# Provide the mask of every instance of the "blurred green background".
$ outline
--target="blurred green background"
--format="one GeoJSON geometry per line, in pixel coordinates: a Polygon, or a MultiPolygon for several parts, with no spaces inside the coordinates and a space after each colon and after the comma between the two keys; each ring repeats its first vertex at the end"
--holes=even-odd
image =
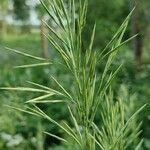
{"type": "MultiPolygon", "coordinates": [[[[149,103],[150,95],[150,20],[150,1],[144,0],[135,2],[134,0],[89,0],[89,6],[86,29],[83,35],[84,39],[83,46],[86,47],[95,21],[97,25],[96,31],[96,35],[94,48],[101,51],[112,37],[132,8],[136,5],[136,9],[131,19],[130,24],[125,35],[124,40],[135,34],[139,34],[136,38],[126,45],[121,48],[118,56],[114,63],[114,67],[119,64],[123,63],[123,67],[113,82],[113,90],[117,93],[121,85],[125,85],[130,95],[135,95],[135,106],[138,107],[146,103],[147,103],[147,106],[142,113],[138,116],[138,120],[143,122],[141,130],[143,130],[140,138],[144,138],[143,150],[150,150],[150,107],[149,103]]],[[[4,47],[8,47],[12,48],[42,57],[52,59],[57,61],[59,58],[57,54],[42,34],[42,32],[48,32],[48,31],[40,20],[44,19],[57,30],[60,30],[53,23],[41,6],[38,0],[0,0],[0,87],[11,86],[24,86],[28,84],[26,81],[35,81],[41,84],[55,87],[54,83],[50,80],[50,75],[56,76],[62,82],[65,87],[71,87],[69,80],[71,78],[67,73],[65,69],[63,69],[57,64],[53,67],[39,67],[35,69],[14,69],[13,66],[25,64],[29,64],[32,60],[14,54],[7,51],[4,47]]],[[[52,124],[50,124],[46,121],[11,109],[5,106],[7,105],[24,106],[25,101],[35,96],[35,93],[22,93],[0,91],[0,150],[72,150],[73,142],[69,145],[64,145],[58,141],[43,134],[43,131],[46,130],[57,135],[63,135],[62,131],[52,124]]],[[[61,123],[62,120],[69,122],[68,113],[65,106],[53,105],[49,107],[42,105],[46,112],[52,115],[54,119],[61,123]]],[[[105,64],[101,64],[98,69],[99,73],[101,73],[105,64]]]]}

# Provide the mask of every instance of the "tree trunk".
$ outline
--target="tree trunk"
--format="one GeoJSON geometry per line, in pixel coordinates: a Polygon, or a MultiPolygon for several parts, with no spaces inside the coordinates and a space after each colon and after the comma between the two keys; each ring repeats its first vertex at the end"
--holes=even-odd
{"type": "Polygon", "coordinates": [[[6,38],[7,32],[7,22],[6,24],[5,19],[2,23],[2,37],[5,38],[6,38]]]}
{"type": "Polygon", "coordinates": [[[47,33],[47,29],[44,24],[42,20],[45,18],[43,17],[41,17],[41,24],[40,28],[41,36],[41,43],[42,55],[44,58],[48,58],[48,41],[44,34],[43,33],[47,34],[45,33],[47,33]]]}
{"type": "Polygon", "coordinates": [[[2,14],[1,27],[1,32],[2,38],[6,38],[7,32],[7,24],[5,20],[6,14],[5,10],[2,14]]]}
{"type": "Polygon", "coordinates": [[[138,36],[133,39],[133,47],[134,51],[135,59],[137,66],[138,67],[140,67],[142,63],[143,46],[143,41],[142,36],[143,38],[141,31],[139,16],[140,16],[139,6],[137,4],[134,0],[130,0],[130,7],[132,10],[134,6],[135,8],[136,4],[137,6],[132,16],[131,21],[131,29],[132,35],[138,34],[138,36]]]}

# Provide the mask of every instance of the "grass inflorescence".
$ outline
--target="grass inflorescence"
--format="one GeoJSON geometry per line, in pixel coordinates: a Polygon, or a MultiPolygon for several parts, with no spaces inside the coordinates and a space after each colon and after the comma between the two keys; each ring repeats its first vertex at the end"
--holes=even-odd
{"type": "MultiPolygon", "coordinates": [[[[25,103],[30,105],[24,109],[22,108],[11,107],[17,110],[44,118],[46,119],[60,128],[74,140],[81,150],[95,150],[97,146],[102,150],[125,150],[137,137],[139,130],[139,126],[134,133],[130,133],[130,124],[134,118],[145,106],[142,107],[129,118],[125,118],[125,104],[122,99],[117,100],[117,102],[114,101],[112,92],[110,89],[112,80],[113,80],[120,69],[122,65],[119,66],[114,70],[110,72],[110,68],[117,54],[120,47],[135,37],[134,36],[122,42],[122,40],[130,19],[132,12],[128,15],[111,40],[103,50],[93,50],[93,46],[96,29],[96,23],[93,27],[91,35],[91,39],[85,49],[82,44],[83,40],[82,35],[85,28],[88,9],[88,0],[79,1],[69,0],[67,3],[62,0],[52,0],[49,4],[48,8],[42,0],[41,3],[47,12],[49,16],[61,31],[61,34],[45,22],[45,24],[49,30],[49,34],[42,33],[46,36],[50,43],[58,53],[62,62],[61,63],[66,66],[68,73],[72,76],[73,90],[66,88],[54,77],[51,78],[59,88],[55,89],[33,82],[27,82],[33,87],[4,87],[0,89],[29,92],[37,92],[42,94],[38,97],[32,98],[25,103]],[[73,123],[74,129],[67,123],[60,124],[38,107],[39,103],[49,104],[54,103],[65,103],[73,123]],[[95,119],[99,106],[102,107],[101,111],[102,123],[101,127],[95,123],[95,119]],[[101,77],[99,77],[97,73],[97,66],[105,59],[106,61],[105,67],[101,77]]],[[[8,50],[32,59],[36,59],[39,63],[21,65],[14,68],[20,68],[35,67],[49,65],[53,66],[53,62],[51,61],[9,48],[5,48],[8,50]]],[[[68,141],[51,133],[45,132],[47,134],[62,141],[67,143],[68,141]]]]}

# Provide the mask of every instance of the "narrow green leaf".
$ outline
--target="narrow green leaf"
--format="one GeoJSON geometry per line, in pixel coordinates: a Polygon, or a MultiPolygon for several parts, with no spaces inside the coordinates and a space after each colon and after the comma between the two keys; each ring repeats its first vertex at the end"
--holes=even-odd
{"type": "Polygon", "coordinates": [[[28,83],[36,86],[49,91],[55,93],[57,95],[65,96],[64,95],[64,94],[58,91],[53,89],[46,86],[44,86],[40,84],[34,82],[28,81],[27,80],[28,83]]]}
{"type": "Polygon", "coordinates": [[[74,102],[72,97],[65,89],[52,75],[51,77],[56,83],[63,91],[70,99],[73,103],[74,102]]]}
{"type": "Polygon", "coordinates": [[[36,63],[38,64],[35,64],[23,65],[13,67],[17,69],[18,68],[30,68],[34,67],[47,66],[53,64],[51,63],[36,63]]]}
{"type": "Polygon", "coordinates": [[[33,92],[37,92],[50,93],[49,91],[38,89],[25,87],[1,87],[0,89],[4,90],[17,91],[22,91],[33,92]]]}
{"type": "Polygon", "coordinates": [[[61,55],[64,60],[67,61],[69,60],[69,57],[67,53],[59,46],[61,45],[57,45],[59,44],[51,37],[53,36],[48,35],[47,37],[47,35],[43,33],[44,35],[49,41],[52,45],[61,55]]]}
{"type": "Polygon", "coordinates": [[[90,134],[90,136],[96,143],[101,149],[101,150],[105,150],[101,144],[97,141],[97,139],[90,134]]]}
{"type": "Polygon", "coordinates": [[[64,124],[67,128],[68,129],[64,128],[68,131],[69,131],[70,134],[71,132],[71,136],[82,148],[81,143],[81,142],[78,138],[74,130],[65,122],[63,122],[64,124]]]}
{"type": "Polygon", "coordinates": [[[82,141],[82,136],[80,132],[80,128],[75,117],[74,116],[70,107],[68,106],[69,111],[73,121],[76,129],[82,141]]]}
{"type": "Polygon", "coordinates": [[[52,19],[56,24],[56,25],[60,26],[56,19],[55,18],[48,9],[44,2],[42,1],[44,0],[40,0],[41,4],[42,4],[43,8],[45,8],[46,11],[50,17],[51,19],[52,17],[52,19]]]}
{"type": "Polygon", "coordinates": [[[68,142],[68,141],[63,138],[60,137],[55,135],[48,132],[43,132],[46,134],[59,140],[63,142],[69,143],[68,142]]]}
{"type": "Polygon", "coordinates": [[[60,36],[59,35],[55,30],[51,27],[44,21],[43,21],[47,27],[50,31],[51,32],[64,44],[68,47],[68,43],[67,45],[66,41],[64,41],[64,39],[60,36]]]}
{"type": "Polygon", "coordinates": [[[145,104],[137,110],[128,120],[125,125],[123,129],[124,130],[132,120],[135,116],[141,112],[147,105],[148,104],[145,104]]]}
{"type": "Polygon", "coordinates": [[[54,95],[54,93],[49,93],[51,94],[47,94],[42,96],[37,97],[33,99],[28,100],[26,103],[34,103],[36,101],[44,99],[50,97],[54,95]]]}
{"type": "Polygon", "coordinates": [[[123,22],[119,28],[116,33],[111,40],[106,46],[103,50],[99,55],[99,59],[101,57],[103,53],[108,49],[106,48],[110,48],[109,47],[116,39],[120,34],[124,32],[124,30],[127,26],[127,24],[132,14],[135,9],[135,6],[132,10],[123,22]]]}
{"type": "Polygon", "coordinates": [[[24,110],[24,109],[12,106],[6,105],[8,107],[18,111],[26,113],[32,115],[40,117],[41,116],[36,113],[30,111],[24,110]]]}
{"type": "Polygon", "coordinates": [[[139,35],[137,34],[133,36],[128,39],[117,46],[110,51],[105,54],[101,59],[103,59],[108,55],[109,55],[114,52],[127,43],[133,39],[137,36],[139,35]]]}
{"type": "Polygon", "coordinates": [[[91,52],[93,44],[94,40],[96,27],[96,23],[95,22],[93,29],[91,39],[89,48],[91,52]]]}
{"type": "Polygon", "coordinates": [[[61,100],[44,100],[40,101],[39,100],[31,102],[34,103],[65,103],[67,101],[61,100]]]}
{"type": "Polygon", "coordinates": [[[136,150],[140,150],[141,147],[144,141],[143,139],[142,139],[135,149],[136,150]]]}
{"type": "Polygon", "coordinates": [[[32,58],[38,60],[42,60],[43,61],[44,60],[45,62],[46,59],[35,56],[22,52],[17,50],[6,47],[4,48],[10,51],[14,52],[21,55],[32,58]]]}

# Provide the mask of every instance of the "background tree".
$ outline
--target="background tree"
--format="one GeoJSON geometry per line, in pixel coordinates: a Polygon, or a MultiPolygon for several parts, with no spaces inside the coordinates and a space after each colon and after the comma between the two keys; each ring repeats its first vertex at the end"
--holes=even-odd
{"type": "Polygon", "coordinates": [[[134,39],[132,43],[132,47],[134,51],[135,59],[137,66],[139,67],[141,66],[143,62],[144,46],[144,41],[145,43],[147,36],[148,38],[149,28],[149,17],[150,17],[149,13],[150,13],[148,8],[150,7],[150,2],[145,0],[141,1],[137,0],[131,0],[129,1],[130,9],[131,9],[136,6],[136,8],[131,20],[131,34],[133,35],[138,34],[138,36],[134,39]]]}
{"type": "Polygon", "coordinates": [[[142,49],[143,54],[142,54],[141,58],[144,64],[145,59],[144,61],[144,52],[146,55],[148,51],[149,41],[150,40],[148,40],[150,36],[149,37],[150,33],[150,19],[149,21],[150,15],[150,8],[149,10],[150,6],[150,1],[144,0],[140,1],[136,1],[138,2],[138,7],[140,12],[140,16],[139,21],[141,26],[141,30],[143,41],[143,51],[142,49]]]}
{"type": "MultiPolygon", "coordinates": [[[[108,41],[112,38],[112,36],[116,31],[118,27],[121,23],[122,22],[126,15],[124,12],[125,12],[125,1],[123,0],[114,0],[116,1],[108,0],[89,0],[89,7],[88,12],[87,23],[86,29],[87,28],[86,32],[84,35],[86,38],[84,39],[87,39],[87,37],[91,37],[89,35],[91,34],[93,26],[92,25],[96,22],[97,27],[96,30],[96,37],[95,46],[99,48],[99,47],[101,48],[105,46],[108,41]],[[124,18],[123,17],[124,15],[124,18]]],[[[83,45],[87,45],[85,40],[85,44],[83,45]]]]}
{"type": "MultiPolygon", "coordinates": [[[[42,21],[46,20],[46,15],[47,17],[46,13],[47,14],[44,9],[42,5],[41,7],[41,4],[38,4],[35,9],[36,9],[37,12],[40,20],[40,30],[41,38],[41,42],[42,56],[45,58],[49,57],[48,56],[48,41],[46,37],[45,37],[43,33],[46,33],[47,32],[47,28],[45,26],[44,22],[42,21]]],[[[46,1],[43,2],[46,3],[48,6],[48,2],[46,1]]]]}
{"type": "Polygon", "coordinates": [[[7,24],[5,18],[6,20],[6,16],[8,11],[8,0],[1,0],[0,5],[0,15],[1,13],[0,18],[0,29],[1,31],[0,32],[3,38],[4,36],[5,38],[7,31],[7,24]]]}
{"type": "Polygon", "coordinates": [[[21,24],[23,24],[22,28],[23,30],[26,29],[25,27],[27,27],[27,29],[29,29],[27,25],[29,23],[27,22],[29,18],[30,13],[29,15],[30,10],[29,12],[29,7],[26,3],[26,0],[13,0],[13,4],[14,18],[19,21],[21,21],[21,24]]]}
{"type": "Polygon", "coordinates": [[[140,66],[142,62],[143,46],[143,39],[142,26],[141,21],[142,23],[141,16],[141,11],[139,7],[140,3],[133,0],[132,0],[128,3],[130,3],[130,9],[134,9],[132,8],[136,6],[136,8],[134,14],[132,15],[131,24],[131,34],[133,35],[138,34],[138,36],[134,38],[132,43],[135,56],[135,59],[137,66],[140,66]]]}

